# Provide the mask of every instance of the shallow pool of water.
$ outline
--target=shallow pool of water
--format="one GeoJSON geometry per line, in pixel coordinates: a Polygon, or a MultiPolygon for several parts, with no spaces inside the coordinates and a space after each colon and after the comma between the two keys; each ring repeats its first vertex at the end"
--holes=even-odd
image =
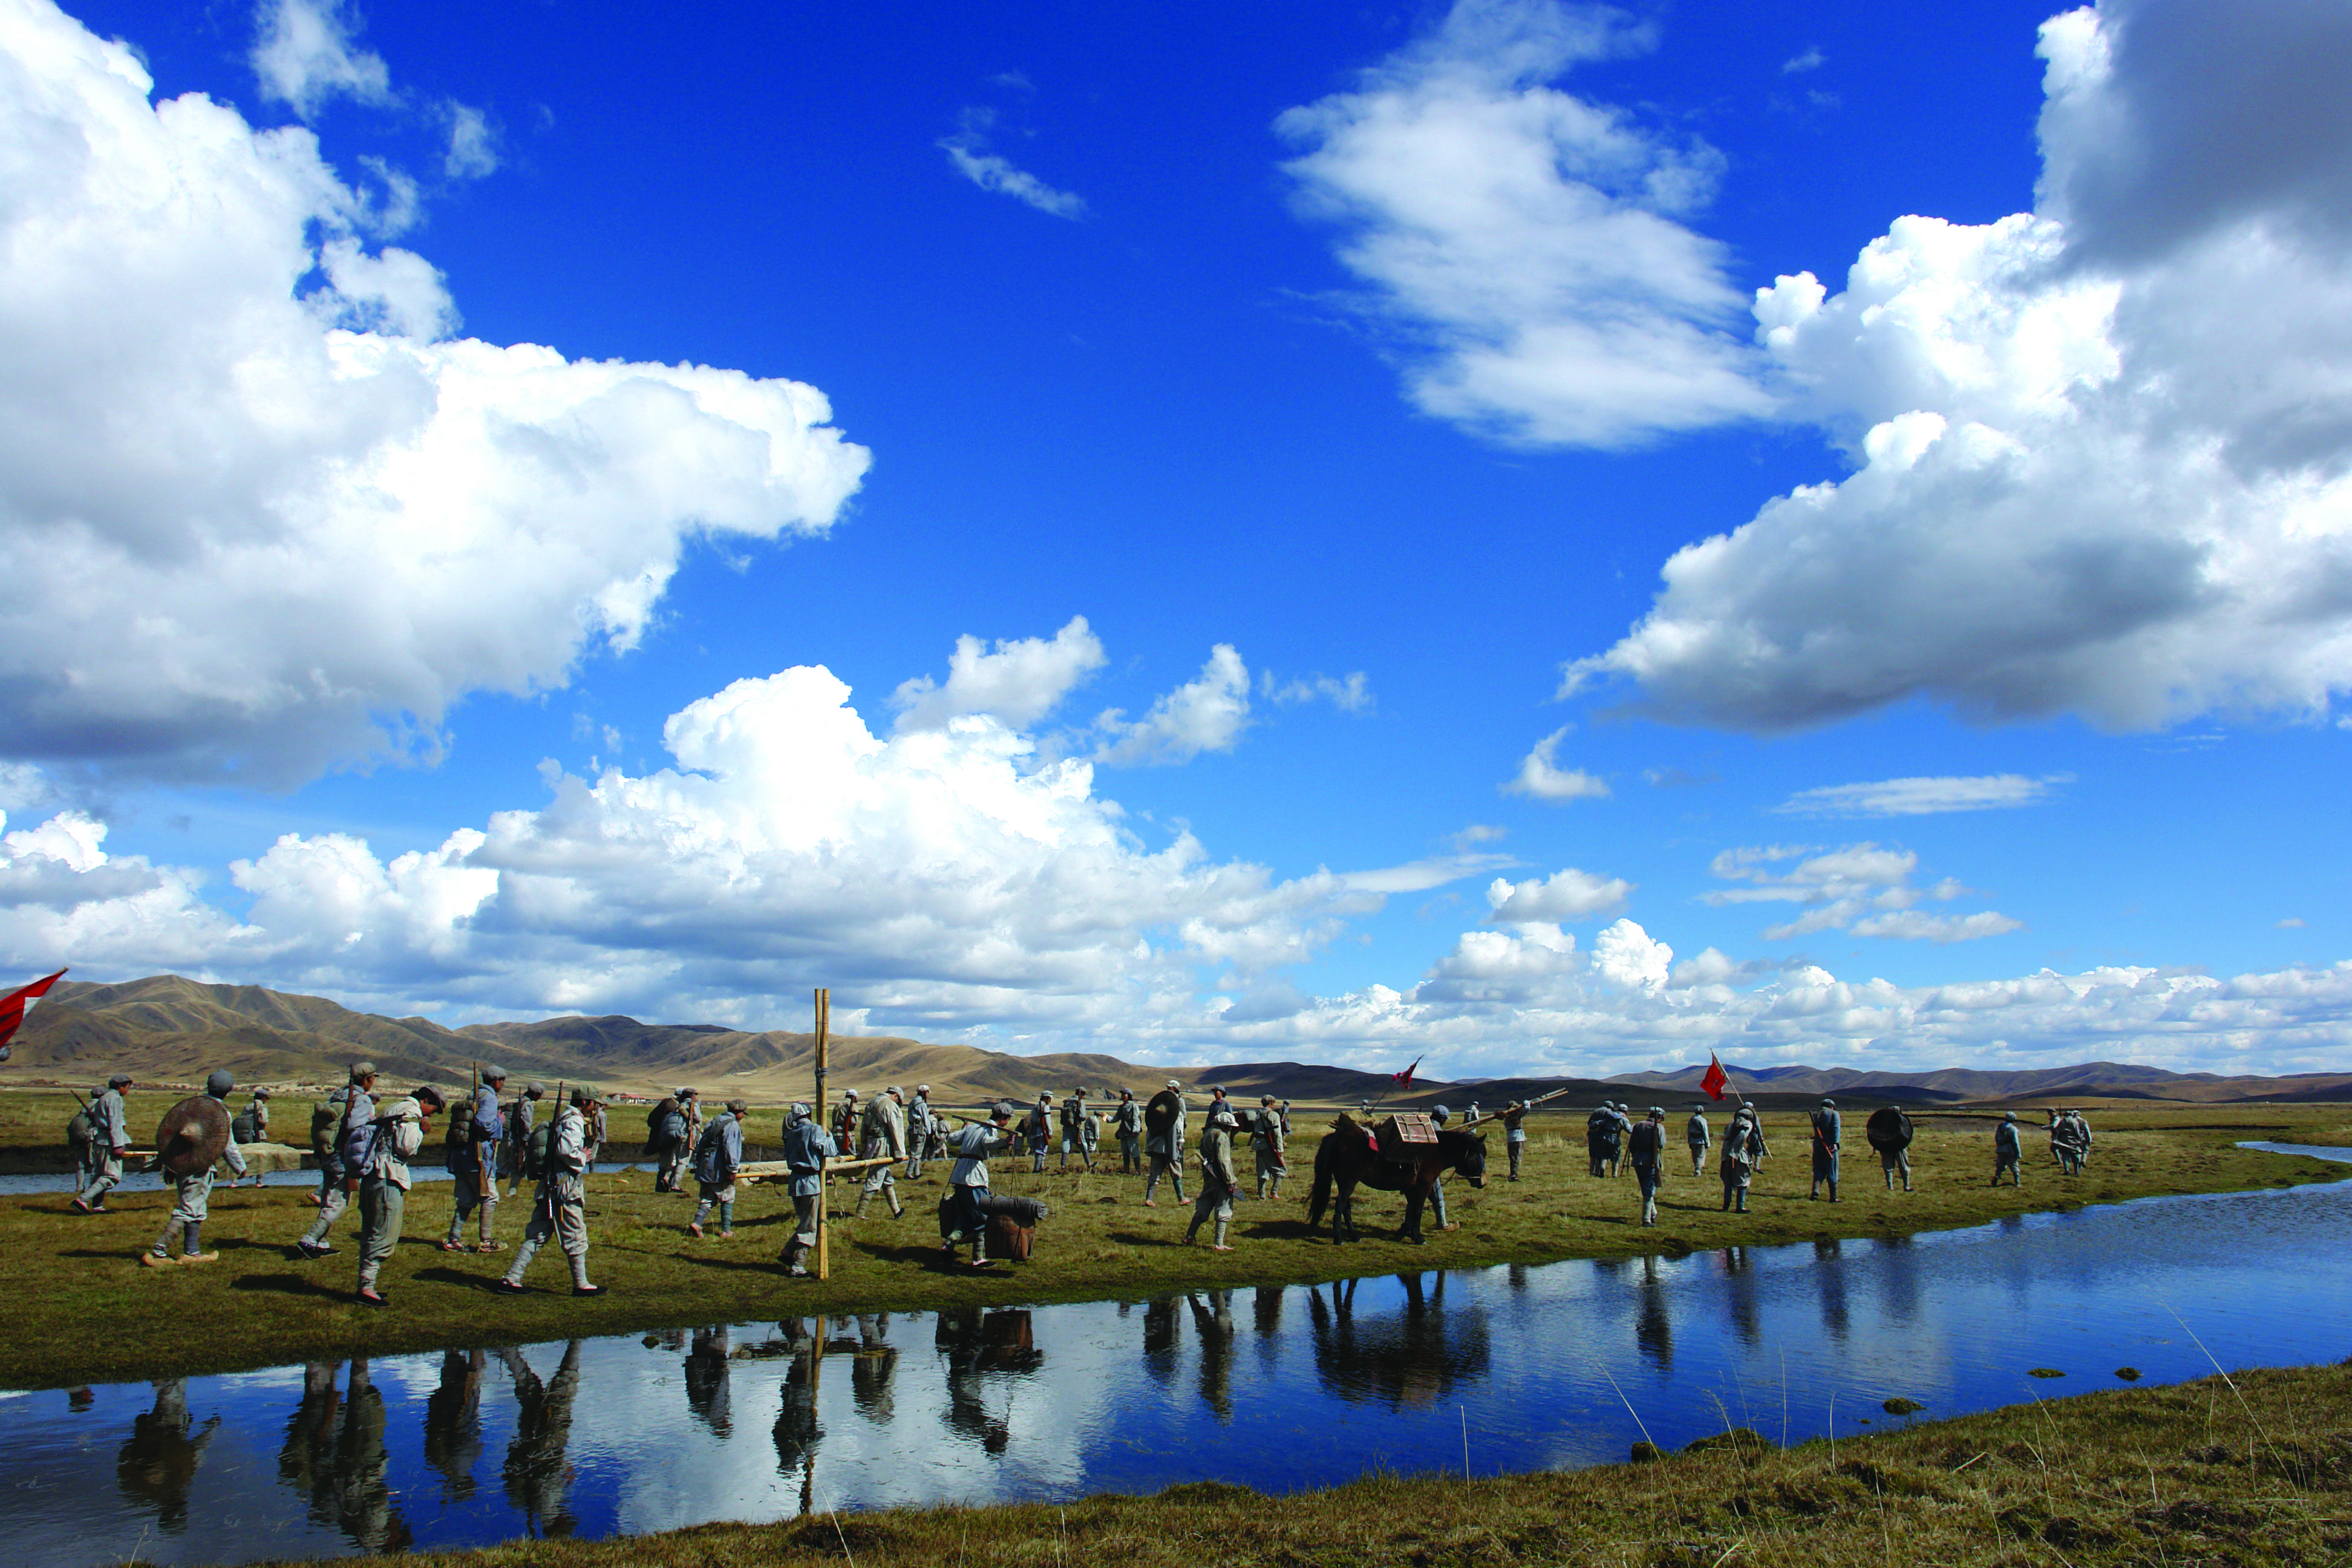
{"type": "Polygon", "coordinates": [[[692,1331],[293,1366],[229,1376],[0,1395],[0,1511],[15,1562],[68,1568],[134,1556],[173,1564],[485,1543],[523,1534],[590,1536],[904,1503],[1067,1498],[1213,1479],[1280,1491],[1345,1481],[1375,1466],[1485,1473],[1617,1461],[1643,1436],[1670,1447],[1737,1423],[1785,1441],[1890,1424],[1883,1401],[1906,1396],[1932,1416],[2115,1385],[2119,1366],[2169,1382],[2227,1367],[2339,1360],[2352,1350],[2352,1291],[2343,1288],[2352,1184],[2146,1200],[1908,1238],[1719,1250],[1684,1257],[1404,1274],[1333,1286],[1196,1291],[1159,1300],[740,1323],[692,1331]]]}

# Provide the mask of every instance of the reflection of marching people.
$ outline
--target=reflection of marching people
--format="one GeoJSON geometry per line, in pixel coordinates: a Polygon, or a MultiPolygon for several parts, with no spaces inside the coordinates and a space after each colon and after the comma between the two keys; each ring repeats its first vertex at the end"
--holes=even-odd
{"type": "Polygon", "coordinates": [[[579,1522],[567,1508],[571,1468],[567,1456],[573,1405],[580,1382],[581,1341],[569,1341],[554,1377],[543,1383],[516,1347],[496,1352],[509,1370],[520,1409],[503,1467],[504,1491],[524,1518],[526,1534],[537,1539],[570,1536],[579,1522]]]}
{"type": "Polygon", "coordinates": [[[731,1436],[731,1413],[729,1382],[730,1343],[728,1328],[722,1325],[694,1330],[691,1345],[684,1361],[684,1380],[689,1411],[721,1439],[731,1436]]]}
{"type": "Polygon", "coordinates": [[[1221,1422],[1230,1423],[1233,1415],[1232,1365],[1238,1327],[1231,1310],[1233,1290],[1221,1289],[1207,1291],[1205,1305],[1201,1294],[1188,1293],[1186,1298],[1197,1339],[1201,1395],[1221,1422]]]}
{"type": "Polygon", "coordinates": [[[445,1350],[438,1385],[426,1398],[424,1428],[424,1453],[426,1462],[443,1477],[443,1501],[470,1499],[475,1489],[474,1471],[483,1446],[479,1405],[482,1379],[488,1360],[486,1350],[445,1350]]]}
{"type": "Polygon", "coordinates": [[[216,1414],[191,1436],[192,1416],[187,1407],[184,1378],[154,1381],[154,1407],[134,1417],[132,1431],[117,1453],[117,1480],[125,1499],[154,1510],[159,1529],[175,1535],[186,1528],[193,1481],[202,1456],[218,1432],[222,1419],[216,1414]]]}
{"type": "Polygon", "coordinates": [[[853,1403],[861,1415],[878,1425],[887,1425],[894,1414],[893,1383],[899,1351],[887,1340],[890,1316],[886,1312],[877,1314],[860,1314],[855,1319],[859,1338],[859,1349],[852,1360],[853,1403]]]}
{"type": "Polygon", "coordinates": [[[333,1457],[336,1522],[353,1542],[368,1552],[398,1552],[414,1543],[414,1531],[397,1511],[389,1477],[385,1405],[383,1394],[374,1387],[366,1361],[355,1359],[351,1364],[349,1383],[333,1457]]]}

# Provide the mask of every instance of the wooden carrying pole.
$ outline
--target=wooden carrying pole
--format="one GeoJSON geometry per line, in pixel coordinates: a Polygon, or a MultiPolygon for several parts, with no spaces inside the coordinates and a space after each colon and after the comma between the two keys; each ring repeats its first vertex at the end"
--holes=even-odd
{"type": "MultiPolygon", "coordinates": [[[[817,987],[814,994],[814,1050],[815,1100],[814,1110],[821,1128],[826,1124],[830,1110],[825,1098],[829,1025],[829,989],[817,987]]],[[[820,1282],[829,1278],[829,1227],[825,1220],[828,1198],[824,1181],[824,1163],[821,1162],[816,1209],[816,1275],[820,1282]]]]}

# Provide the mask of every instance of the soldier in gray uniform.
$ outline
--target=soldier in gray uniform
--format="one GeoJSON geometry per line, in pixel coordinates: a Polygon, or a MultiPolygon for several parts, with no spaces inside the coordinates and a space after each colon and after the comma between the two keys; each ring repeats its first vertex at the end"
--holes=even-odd
{"type": "Polygon", "coordinates": [[[460,1237],[466,1219],[478,1209],[478,1250],[486,1255],[504,1248],[494,1237],[495,1212],[499,1198],[497,1160],[504,1128],[499,1096],[509,1075],[503,1068],[492,1065],[484,1068],[469,1109],[469,1123],[463,1142],[450,1145],[448,1164],[453,1175],[455,1197],[451,1224],[440,1247],[446,1252],[466,1251],[460,1237]]]}
{"type": "Polygon", "coordinates": [[[1754,1168],[1752,1147],[1753,1129],[1751,1114],[1744,1105],[1736,1114],[1725,1142],[1719,1171],[1723,1185],[1723,1210],[1747,1213],[1747,1201],[1754,1168]]]}
{"type": "Polygon", "coordinates": [[[1524,1100],[1512,1100],[1500,1114],[1506,1135],[1509,1181],[1516,1183],[1519,1180],[1527,1138],[1524,1121],[1531,1109],[1524,1100]]]}
{"type": "Polygon", "coordinates": [[[932,1124],[934,1118],[928,1100],[929,1088],[928,1084],[919,1084],[914,1098],[907,1109],[907,1132],[908,1152],[905,1174],[907,1180],[912,1181],[920,1178],[924,1157],[933,1135],[932,1124]]]}
{"type": "Polygon", "coordinates": [[[656,1189],[682,1193],[685,1173],[693,1158],[701,1122],[698,1091],[690,1087],[679,1087],[674,1096],[678,1108],[676,1138],[665,1150],[656,1173],[656,1189]]]}
{"type": "MultiPolygon", "coordinates": [[[[249,1146],[268,1141],[269,1108],[270,1096],[268,1089],[257,1088],[250,1094],[247,1107],[232,1120],[232,1133],[238,1145],[249,1146]]],[[[263,1173],[257,1168],[249,1173],[252,1185],[258,1187],[263,1184],[263,1173]]],[[[233,1178],[228,1184],[233,1188],[240,1184],[238,1178],[233,1178]]]]}
{"type": "Polygon", "coordinates": [[[571,1103],[555,1109],[544,1170],[531,1216],[510,1269],[493,1288],[504,1294],[520,1294],[527,1289],[520,1281],[541,1247],[551,1237],[558,1239],[571,1265],[573,1296],[601,1295],[604,1289],[589,1282],[587,1268],[589,1244],[584,1208],[584,1176],[594,1162],[593,1125],[602,1102],[596,1086],[583,1084],[571,1089],[571,1103]]]}
{"type": "Polygon", "coordinates": [[[1045,1158],[1054,1123],[1053,1109],[1054,1101],[1050,1092],[1041,1092],[1034,1106],[1031,1109],[1023,1123],[1023,1135],[1032,1156],[1032,1173],[1045,1173],[1045,1158]]]}
{"type": "Polygon", "coordinates": [[[1264,1095],[1251,1140],[1255,1160],[1256,1194],[1259,1199],[1278,1199],[1280,1184],[1286,1173],[1285,1135],[1274,1096],[1264,1095]]]}
{"type": "Polygon", "coordinates": [[[904,1156],[907,1145],[902,1116],[903,1091],[894,1084],[867,1106],[862,1120],[860,1157],[869,1159],[888,1156],[895,1163],[869,1166],[853,1217],[862,1217],[867,1201],[878,1193],[886,1195],[894,1218],[903,1215],[903,1205],[897,1191],[895,1162],[904,1156]]]}
{"type": "Polygon", "coordinates": [[[1832,1203],[1839,1202],[1839,1160],[1842,1144],[1842,1120],[1832,1099],[1824,1098],[1811,1116],[1811,1190],[1809,1197],[1817,1201],[1822,1183],[1827,1182],[1832,1203]]]}
{"type": "Polygon", "coordinates": [[[355,1299],[362,1305],[383,1309],[390,1303],[377,1288],[381,1268],[397,1245],[404,1217],[404,1203],[412,1180],[407,1162],[421,1150],[427,1131],[426,1118],[443,1109],[446,1100],[437,1089],[427,1085],[380,1110],[366,1127],[370,1135],[352,1164],[358,1168],[361,1222],[358,1278],[355,1299]]]}
{"type": "Polygon", "coordinates": [[[1657,1222],[1656,1194],[1663,1176],[1664,1139],[1664,1114],[1661,1107],[1652,1106],[1645,1120],[1633,1127],[1628,1136],[1629,1161],[1635,1175],[1642,1200],[1642,1226],[1654,1226],[1657,1222]]]}
{"type": "Polygon", "coordinates": [[[507,1111],[508,1143],[506,1155],[507,1195],[512,1197],[529,1175],[530,1137],[534,1129],[536,1107],[548,1092],[543,1083],[532,1080],[507,1111]]]}
{"type": "MultiPolygon", "coordinates": [[[[205,1253],[200,1247],[201,1226],[208,1215],[208,1201],[220,1163],[226,1163],[236,1176],[246,1174],[247,1164],[239,1152],[232,1120],[229,1141],[218,1162],[199,1172],[176,1179],[176,1202],[163,1229],[142,1262],[152,1268],[171,1265],[169,1247],[175,1231],[183,1237],[181,1264],[205,1264],[218,1260],[218,1253],[205,1253]]],[[[233,1076],[225,1070],[215,1070],[206,1080],[205,1095],[226,1108],[226,1100],[234,1088],[233,1076]]]]}
{"type": "Polygon", "coordinates": [[[1063,1101],[1059,1117],[1060,1134],[1058,1170],[1067,1171],[1073,1152],[1079,1156],[1084,1169],[1092,1171],[1092,1162],[1086,1133],[1087,1112],[1086,1088],[1080,1087],[1063,1101]]]}
{"type": "MultiPolygon", "coordinates": [[[[1442,1177],[1432,1182],[1429,1199],[1435,1226],[1440,1230],[1448,1231],[1457,1228],[1448,1220],[1444,1181],[1442,1177]]],[[[1433,1106],[1430,1114],[1433,1124],[1442,1131],[1445,1127],[1450,1116],[1449,1109],[1442,1104],[1433,1106]]]]}
{"type": "Polygon", "coordinates": [[[1685,1135],[1692,1163],[1694,1178],[1704,1174],[1704,1165],[1712,1140],[1705,1106],[1694,1104],[1686,1123],[1685,1135]]]}
{"type": "Polygon", "coordinates": [[[1113,1127],[1120,1147],[1123,1174],[1140,1173],[1143,1169],[1141,1154],[1142,1108],[1135,1100],[1131,1089],[1121,1089],[1119,1105],[1113,1119],[1113,1127]]]}
{"type": "Polygon", "coordinates": [[[2094,1138],[2085,1112],[2078,1109],[2070,1113],[2074,1134],[2076,1172],[2079,1173],[2086,1170],[2094,1138]]]}
{"type": "Polygon", "coordinates": [[[1213,1251],[1230,1251],[1227,1237],[1239,1182],[1232,1158],[1232,1133],[1238,1130],[1238,1120],[1222,1100],[1212,1106],[1205,1118],[1200,1145],[1202,1182],[1185,1238],[1192,1245],[1203,1222],[1214,1217],[1213,1251]]]}
{"type": "Polygon", "coordinates": [[[90,1110],[92,1122],[89,1146],[96,1169],[87,1187],[73,1202],[72,1207],[85,1214],[105,1212],[105,1197],[123,1176],[123,1163],[131,1145],[122,1091],[131,1086],[133,1080],[128,1073],[116,1073],[110,1078],[107,1090],[93,1100],[90,1110]]]}
{"type": "Polygon", "coordinates": [[[2021,1143],[2015,1112],[2006,1112],[1994,1135],[1995,1168],[1990,1184],[1996,1186],[2004,1169],[2011,1175],[2013,1185],[2021,1186],[2021,1143]]]}
{"type": "Polygon", "coordinates": [[[1014,1111],[1009,1103],[1000,1102],[992,1107],[988,1122],[971,1122],[950,1137],[949,1149],[956,1159],[950,1174],[949,1194],[941,1204],[942,1245],[951,1259],[958,1238],[967,1239],[972,1250],[969,1266],[976,1269],[991,1266],[985,1251],[989,1221],[982,1202],[990,1194],[989,1156],[1013,1142],[1009,1128],[1014,1111]]]}
{"type": "Polygon", "coordinates": [[[2055,1146],[2062,1173],[2070,1175],[2080,1173],[2083,1163],[2082,1131],[2075,1113],[2069,1109],[2059,1111],[2055,1146]]]}
{"type": "Polygon", "coordinates": [[[790,1173],[789,1193],[794,1207],[794,1229],[779,1257],[793,1278],[806,1278],[809,1272],[800,1259],[815,1246],[823,1195],[823,1167],[824,1161],[840,1156],[838,1147],[829,1131],[818,1122],[809,1103],[796,1101],[788,1110],[782,1128],[782,1153],[790,1173]]]}
{"type": "Polygon", "coordinates": [[[1188,1104],[1181,1091],[1178,1079],[1168,1079],[1163,1092],[1173,1103],[1173,1117],[1164,1131],[1150,1133],[1145,1142],[1150,1165],[1143,1205],[1157,1207],[1154,1194],[1163,1173],[1171,1180],[1177,1202],[1184,1202],[1183,1166],[1188,1104]]]}
{"type": "Polygon", "coordinates": [[[736,1197],[736,1173],[742,1163],[743,1146],[740,1121],[749,1108],[740,1099],[727,1101],[723,1112],[704,1128],[695,1152],[693,1166],[699,1191],[698,1208],[688,1228],[690,1235],[698,1239],[704,1236],[703,1222],[715,1205],[719,1213],[719,1238],[732,1237],[732,1211],[736,1197]]]}
{"type": "Polygon", "coordinates": [[[349,1084],[329,1098],[331,1106],[341,1097],[341,1112],[322,1159],[320,1213],[310,1228],[295,1246],[302,1256],[314,1260],[335,1251],[324,1239],[346,1207],[348,1197],[358,1191],[360,1173],[354,1163],[376,1113],[372,1093],[378,1072],[373,1063],[362,1060],[352,1065],[349,1084]]]}

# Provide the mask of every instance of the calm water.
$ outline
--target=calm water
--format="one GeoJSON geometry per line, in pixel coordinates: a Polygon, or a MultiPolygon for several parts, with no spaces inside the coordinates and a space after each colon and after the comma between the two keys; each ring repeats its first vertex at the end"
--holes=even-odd
{"type": "Polygon", "coordinates": [[[0,1395],[0,1514],[17,1563],[68,1568],[138,1554],[158,1563],[229,1562],[387,1547],[475,1545],[527,1533],[597,1535],[889,1504],[1072,1497],[1214,1479],[1280,1491],[1342,1481],[1374,1465],[1460,1470],[1480,1473],[1617,1461],[1643,1434],[1669,1447],[1735,1421],[1790,1440],[1889,1422],[1880,1402],[1903,1394],[1937,1416],[2043,1394],[2114,1387],[2120,1365],[2167,1382],[2236,1366],[2338,1360],[2352,1351],[2352,1291],[2344,1288],[2352,1183],[2231,1195],[2163,1198],[1912,1238],[1717,1251],[1668,1259],[1425,1272],[1333,1286],[1194,1292],[1160,1300],[735,1324],[697,1331],[297,1366],[234,1376],[0,1395]],[[2035,1366],[2063,1370],[2064,1382],[2029,1379],[2035,1366]]]}

